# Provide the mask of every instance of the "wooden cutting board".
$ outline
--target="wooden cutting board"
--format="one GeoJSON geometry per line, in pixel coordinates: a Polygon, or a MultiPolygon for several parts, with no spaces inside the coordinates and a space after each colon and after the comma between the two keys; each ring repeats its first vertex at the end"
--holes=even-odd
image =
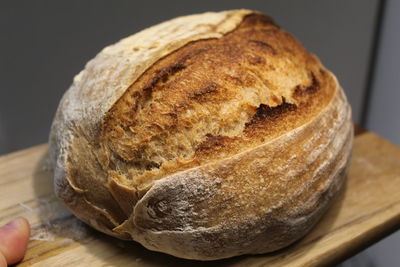
{"type": "MultiPolygon", "coordinates": [[[[137,243],[118,240],[93,230],[76,219],[54,196],[52,185],[52,174],[44,168],[47,158],[47,145],[41,145],[0,157],[0,225],[18,216],[25,216],[32,224],[32,233],[25,258],[19,266],[171,266],[210,266],[211,262],[199,262],[179,259],[171,256],[146,250],[137,243]]],[[[347,183],[344,189],[323,219],[306,237],[287,248],[274,253],[252,256],[244,256],[212,262],[212,266],[312,266],[334,264],[352,255],[396,230],[400,227],[400,148],[369,132],[356,135],[347,183]]]]}

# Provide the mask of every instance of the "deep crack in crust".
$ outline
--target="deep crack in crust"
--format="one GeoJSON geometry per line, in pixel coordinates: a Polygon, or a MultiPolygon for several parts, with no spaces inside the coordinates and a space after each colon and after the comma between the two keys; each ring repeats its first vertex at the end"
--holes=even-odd
{"type": "Polygon", "coordinates": [[[64,201],[74,214],[97,229],[120,238],[132,238],[150,249],[164,252],[180,257],[206,260],[222,258],[248,253],[262,253],[278,249],[291,243],[306,233],[319,218],[339,189],[343,181],[352,141],[352,131],[349,106],[334,76],[322,66],[317,58],[306,51],[298,41],[274,24],[270,18],[250,11],[241,10],[200,15],[173,20],[146,30],[136,35],[152,39],[151,30],[164,35],[159,42],[149,42],[142,56],[156,59],[145,59],[132,66],[120,64],[126,59],[130,62],[130,53],[141,51],[138,43],[145,43],[146,39],[131,37],[103,50],[76,78],[72,87],[63,98],[53,124],[50,140],[51,153],[56,165],[55,178],[56,193],[64,201]],[[188,26],[201,33],[180,41],[188,26]],[[168,38],[168,31],[177,37],[162,45],[163,38],[168,38]],[[129,72],[135,69],[134,78],[130,83],[129,72]]]}
{"type": "Polygon", "coordinates": [[[294,38],[274,24],[270,18],[260,14],[253,14],[245,17],[238,28],[220,38],[194,41],[158,61],[145,72],[125,93],[109,112],[105,122],[102,141],[111,152],[111,161],[124,172],[126,179],[136,184],[146,180],[154,180],[169,174],[232,155],[261,144],[307,121],[326,105],[332,96],[334,89],[332,77],[322,75],[325,71],[314,56],[307,53],[294,38]]]}

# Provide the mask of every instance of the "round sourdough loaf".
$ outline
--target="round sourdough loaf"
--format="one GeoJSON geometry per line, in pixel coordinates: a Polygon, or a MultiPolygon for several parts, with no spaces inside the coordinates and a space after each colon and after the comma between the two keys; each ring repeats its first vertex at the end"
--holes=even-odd
{"type": "Polygon", "coordinates": [[[243,254],[265,253],[285,247],[305,235],[323,214],[343,184],[353,139],[351,112],[344,93],[333,74],[323,67],[317,57],[307,52],[297,40],[273,23],[269,17],[250,10],[233,10],[181,17],[153,26],[105,48],[75,77],[72,85],[62,98],[53,123],[50,136],[50,151],[55,171],[55,190],[57,195],[76,216],[98,230],[118,238],[135,240],[147,248],[188,259],[209,260],[225,258],[243,254]]]}

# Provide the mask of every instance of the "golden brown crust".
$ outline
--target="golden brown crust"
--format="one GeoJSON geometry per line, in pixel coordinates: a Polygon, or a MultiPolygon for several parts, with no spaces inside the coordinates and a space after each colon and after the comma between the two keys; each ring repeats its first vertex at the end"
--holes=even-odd
{"type": "Polygon", "coordinates": [[[269,17],[247,10],[216,12],[179,18],[154,26],[104,49],[75,79],[74,84],[62,99],[53,124],[50,139],[50,148],[55,167],[55,186],[57,194],[77,216],[100,231],[121,238],[132,238],[150,249],[186,258],[209,260],[249,253],[262,253],[278,249],[296,240],[306,233],[323,213],[342,184],[352,142],[351,112],[343,92],[334,76],[322,66],[317,58],[308,52],[289,34],[275,25],[269,17]]]}
{"type": "Polygon", "coordinates": [[[341,91],[335,97],[328,107],[311,121],[300,127],[256,148],[223,160],[175,174],[166,179],[159,180],[138,203],[126,227],[123,225],[119,230],[123,232],[130,232],[133,238],[153,250],[162,251],[180,257],[208,260],[230,257],[242,254],[264,253],[284,247],[306,234],[322,215],[343,184],[352,142],[352,127],[349,110],[341,91]]]}
{"type": "Polygon", "coordinates": [[[325,107],[332,97],[335,87],[332,77],[328,75],[317,59],[306,51],[294,38],[274,24],[270,18],[260,14],[252,14],[244,17],[243,22],[233,31],[220,38],[194,41],[177,50],[153,64],[125,93],[111,109],[105,119],[103,138],[102,142],[111,150],[112,159],[117,168],[126,169],[129,163],[129,172],[123,174],[134,183],[158,179],[172,173],[231,155],[261,144],[307,122],[325,107]],[[151,175],[146,174],[152,169],[151,175]]]}

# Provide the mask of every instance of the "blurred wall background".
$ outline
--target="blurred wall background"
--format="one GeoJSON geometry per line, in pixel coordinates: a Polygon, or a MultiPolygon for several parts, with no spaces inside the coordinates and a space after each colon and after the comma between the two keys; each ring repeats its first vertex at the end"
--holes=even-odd
{"type": "MultiPolygon", "coordinates": [[[[0,7],[0,155],[47,141],[48,131],[59,100],[72,81],[73,76],[83,69],[86,62],[93,57],[105,46],[149,26],[180,15],[237,8],[255,9],[271,15],[279,25],[295,35],[308,49],[319,56],[324,65],[334,72],[345,90],[353,109],[353,120],[381,134],[395,143],[400,144],[400,107],[397,103],[400,99],[400,72],[400,53],[394,53],[400,46],[400,17],[396,15],[400,13],[400,1],[386,0],[383,19],[380,21],[379,11],[384,2],[377,0],[300,0],[296,1],[280,0],[214,1],[210,0],[194,1],[125,1],[86,0],[55,1],[43,0],[29,1],[15,0],[2,0],[0,7]],[[382,20],[382,28],[378,44],[374,50],[375,30],[382,20]],[[371,67],[370,62],[376,63],[371,67]],[[378,52],[374,58],[374,51],[378,52]]],[[[341,264],[343,266],[398,266],[400,255],[392,249],[400,247],[400,235],[397,233],[341,264]]]]}
{"type": "Polygon", "coordinates": [[[370,95],[366,104],[368,108],[364,117],[366,127],[379,134],[400,146],[400,54],[400,1],[396,0],[387,0],[385,3],[384,14],[382,22],[381,32],[378,45],[376,62],[374,72],[374,77],[371,84],[372,85],[370,95]]]}

